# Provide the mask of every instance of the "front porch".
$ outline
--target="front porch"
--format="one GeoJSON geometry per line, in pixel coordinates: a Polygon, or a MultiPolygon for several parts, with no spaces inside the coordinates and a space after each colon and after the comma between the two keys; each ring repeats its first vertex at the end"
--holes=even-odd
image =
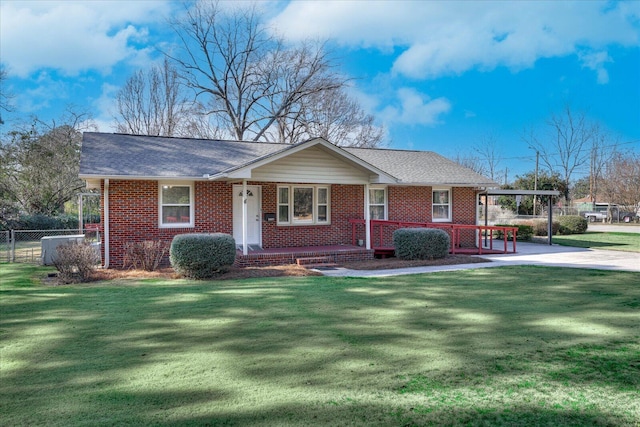
{"type": "Polygon", "coordinates": [[[306,265],[331,264],[338,264],[346,262],[361,261],[370,260],[374,258],[374,250],[368,250],[362,247],[354,245],[332,245],[328,246],[316,246],[260,249],[248,246],[248,252],[245,256],[241,250],[237,251],[235,266],[242,267],[257,267],[281,265],[294,264],[306,265]]]}

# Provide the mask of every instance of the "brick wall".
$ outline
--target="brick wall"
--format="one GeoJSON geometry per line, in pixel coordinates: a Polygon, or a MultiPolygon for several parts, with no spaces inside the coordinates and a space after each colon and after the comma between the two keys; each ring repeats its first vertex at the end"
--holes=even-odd
{"type": "MultiPolygon", "coordinates": [[[[453,206],[452,219],[454,224],[466,224],[475,225],[477,208],[476,201],[476,193],[473,188],[461,187],[454,187],[452,190],[452,198],[453,206]]],[[[473,230],[460,230],[460,246],[465,247],[472,247],[476,245],[476,232],[473,230]]]]}
{"type": "MultiPolygon", "coordinates": [[[[263,222],[262,235],[263,248],[294,247],[351,244],[351,226],[347,220],[354,218],[364,218],[364,191],[362,186],[354,185],[337,185],[333,184],[330,191],[330,204],[331,224],[307,226],[293,225],[280,226],[275,222],[263,222]]],[[[277,198],[276,194],[277,184],[273,183],[262,183],[262,210],[266,213],[277,213],[277,198]]]]}
{"type": "MultiPolygon", "coordinates": [[[[125,243],[134,241],[161,240],[169,243],[176,234],[199,232],[220,232],[233,234],[233,184],[220,182],[194,182],[195,227],[191,228],[160,228],[158,224],[159,206],[159,189],[157,181],[143,180],[138,181],[110,180],[110,267],[122,267],[125,243]]],[[[330,197],[331,209],[331,224],[310,226],[278,226],[276,222],[262,221],[262,240],[263,248],[296,247],[351,244],[351,226],[349,219],[364,217],[364,200],[363,185],[331,185],[330,197]]],[[[388,189],[388,211],[390,220],[414,222],[431,222],[432,187],[389,187],[388,189]]],[[[475,224],[476,200],[474,190],[469,188],[453,188],[453,223],[475,224]]],[[[248,183],[262,186],[262,212],[277,213],[277,183],[248,183]]],[[[475,240],[473,231],[463,235],[463,245],[473,245],[475,240]]],[[[104,183],[101,190],[104,195],[104,183]]]]}

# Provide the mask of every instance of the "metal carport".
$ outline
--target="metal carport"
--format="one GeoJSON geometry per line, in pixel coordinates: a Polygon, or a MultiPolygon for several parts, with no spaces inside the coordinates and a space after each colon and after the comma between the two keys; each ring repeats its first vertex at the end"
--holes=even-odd
{"type": "Polygon", "coordinates": [[[516,196],[520,195],[545,196],[549,197],[548,222],[547,226],[548,244],[552,244],[552,210],[551,196],[560,196],[560,192],[556,190],[532,190],[490,189],[479,193],[485,196],[485,225],[488,225],[488,208],[487,197],[494,195],[516,196]]]}

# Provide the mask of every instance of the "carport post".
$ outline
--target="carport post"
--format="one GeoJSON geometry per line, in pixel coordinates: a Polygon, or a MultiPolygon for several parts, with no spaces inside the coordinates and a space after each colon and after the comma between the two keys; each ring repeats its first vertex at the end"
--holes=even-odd
{"type": "Polygon", "coordinates": [[[553,230],[552,221],[552,216],[553,218],[552,211],[552,197],[550,194],[548,197],[548,231],[547,229],[548,235],[548,244],[552,246],[552,228],[553,230]]]}

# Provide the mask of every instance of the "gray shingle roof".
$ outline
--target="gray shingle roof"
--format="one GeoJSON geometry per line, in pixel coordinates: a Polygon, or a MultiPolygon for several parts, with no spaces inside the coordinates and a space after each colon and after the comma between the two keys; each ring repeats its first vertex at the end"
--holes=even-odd
{"type": "Polygon", "coordinates": [[[428,151],[396,150],[386,149],[343,148],[347,151],[399,179],[404,184],[420,184],[445,185],[452,184],[482,186],[498,186],[495,182],[434,152],[428,151]]]}
{"type": "Polygon", "coordinates": [[[259,143],[147,136],[84,132],[80,164],[80,176],[186,178],[200,178],[205,174],[216,174],[247,163],[259,157],[280,151],[290,145],[283,144],[259,143]]]}
{"type": "MultiPolygon", "coordinates": [[[[166,178],[201,178],[204,174],[215,175],[249,164],[259,158],[272,155],[292,147],[286,144],[262,143],[130,135],[84,132],[80,166],[80,176],[84,178],[95,177],[166,178]]],[[[479,186],[495,187],[496,183],[434,152],[384,149],[342,148],[347,152],[398,179],[399,184],[479,186]]]]}

